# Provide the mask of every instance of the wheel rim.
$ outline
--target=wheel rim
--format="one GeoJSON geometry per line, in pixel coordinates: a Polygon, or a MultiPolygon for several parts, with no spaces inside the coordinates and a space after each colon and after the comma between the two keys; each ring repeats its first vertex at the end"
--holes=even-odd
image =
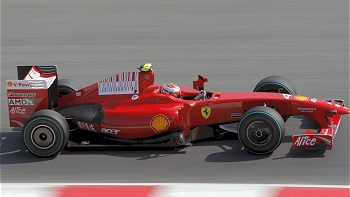
{"type": "Polygon", "coordinates": [[[253,121],[247,128],[247,132],[246,132],[249,142],[255,145],[256,146],[263,146],[267,144],[271,141],[272,137],[272,133],[273,129],[271,125],[264,123],[266,122],[260,121],[253,121]]]}
{"type": "Polygon", "coordinates": [[[51,148],[54,144],[56,140],[56,136],[55,133],[52,128],[46,125],[39,125],[34,128],[32,133],[31,134],[31,141],[32,143],[35,147],[43,150],[51,148]]]}

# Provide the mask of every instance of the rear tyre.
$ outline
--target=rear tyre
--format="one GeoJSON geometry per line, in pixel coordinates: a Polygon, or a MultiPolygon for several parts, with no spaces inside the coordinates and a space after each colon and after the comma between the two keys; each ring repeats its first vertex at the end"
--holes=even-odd
{"type": "Polygon", "coordinates": [[[58,97],[62,97],[63,96],[71,93],[81,89],[83,88],[80,84],[73,80],[69,79],[61,79],[59,80],[58,81],[58,86],[59,92],[58,97]]]}
{"type": "Polygon", "coordinates": [[[285,134],[285,127],[283,119],[278,112],[271,108],[262,106],[258,106],[248,110],[241,120],[238,125],[238,136],[240,141],[245,148],[250,152],[256,154],[268,154],[272,152],[280,145],[285,134]]]}
{"type": "Polygon", "coordinates": [[[37,112],[32,115],[25,124],[23,128],[22,136],[25,147],[34,155],[40,157],[52,157],[57,156],[67,143],[69,136],[69,127],[67,122],[63,116],[57,112],[52,110],[45,109],[37,112]]]}

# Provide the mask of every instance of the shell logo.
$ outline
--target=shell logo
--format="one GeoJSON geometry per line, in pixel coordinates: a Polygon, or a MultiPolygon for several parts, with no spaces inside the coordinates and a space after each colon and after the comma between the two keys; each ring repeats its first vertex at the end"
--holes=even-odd
{"type": "Polygon", "coordinates": [[[301,101],[307,101],[308,99],[308,97],[298,95],[294,97],[296,98],[294,99],[301,101]]]}
{"type": "Polygon", "coordinates": [[[159,114],[161,115],[157,115],[153,117],[150,123],[150,127],[156,132],[159,132],[164,131],[168,129],[170,125],[170,123],[167,117],[163,115],[159,114]]]}
{"type": "Polygon", "coordinates": [[[12,87],[13,84],[10,80],[7,84],[8,87],[12,87]]]}

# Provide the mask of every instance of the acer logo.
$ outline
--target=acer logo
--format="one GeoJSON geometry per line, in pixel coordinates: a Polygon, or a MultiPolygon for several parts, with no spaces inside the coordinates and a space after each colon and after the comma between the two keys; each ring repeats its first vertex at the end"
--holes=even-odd
{"type": "Polygon", "coordinates": [[[102,128],[101,132],[104,133],[112,134],[116,134],[121,130],[111,129],[102,128]]]}
{"type": "Polygon", "coordinates": [[[316,138],[310,138],[310,136],[300,136],[300,138],[299,136],[295,142],[294,141],[294,146],[298,146],[296,147],[303,146],[315,146],[316,142],[316,138]]]}
{"type": "Polygon", "coordinates": [[[26,108],[18,107],[12,107],[12,109],[8,112],[11,114],[23,114],[21,115],[25,114],[26,110],[26,108]]]}

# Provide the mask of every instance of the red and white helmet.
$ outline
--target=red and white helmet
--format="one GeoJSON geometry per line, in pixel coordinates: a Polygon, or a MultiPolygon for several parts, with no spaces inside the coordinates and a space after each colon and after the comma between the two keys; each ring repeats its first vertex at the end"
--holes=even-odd
{"type": "Polygon", "coordinates": [[[176,84],[172,83],[167,83],[163,85],[162,88],[162,93],[164,94],[168,94],[173,96],[177,98],[180,97],[181,93],[180,87],[176,84]]]}

